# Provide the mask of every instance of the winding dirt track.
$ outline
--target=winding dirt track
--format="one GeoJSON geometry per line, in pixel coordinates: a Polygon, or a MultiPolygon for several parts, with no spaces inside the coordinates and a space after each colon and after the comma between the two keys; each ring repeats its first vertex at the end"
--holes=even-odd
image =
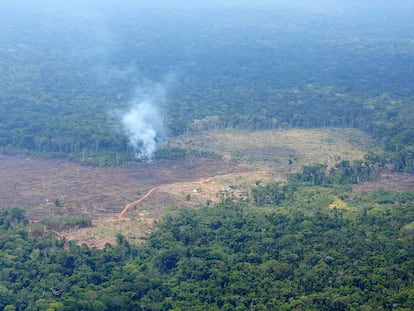
{"type": "Polygon", "coordinates": [[[158,190],[158,187],[153,187],[155,188],[152,188],[148,191],[147,191],[145,195],[139,199],[130,203],[126,204],[122,211],[119,213],[118,218],[120,220],[125,220],[125,218],[123,217],[125,214],[131,207],[140,203],[143,201],[153,193],[158,190]]]}
{"type": "MultiPolygon", "coordinates": [[[[118,215],[118,220],[127,220],[124,216],[128,211],[130,208],[142,202],[158,190],[162,189],[161,188],[170,186],[179,185],[183,183],[181,182],[176,182],[174,183],[170,183],[155,187],[154,187],[149,190],[140,198],[136,200],[125,205],[121,212],[118,215]]],[[[212,176],[205,178],[197,180],[190,182],[186,182],[191,184],[191,183],[211,189],[210,187],[205,184],[215,178],[224,176],[229,174],[222,173],[222,174],[219,173],[218,175],[212,176]]],[[[216,190],[218,189],[213,189],[216,190]]]]}

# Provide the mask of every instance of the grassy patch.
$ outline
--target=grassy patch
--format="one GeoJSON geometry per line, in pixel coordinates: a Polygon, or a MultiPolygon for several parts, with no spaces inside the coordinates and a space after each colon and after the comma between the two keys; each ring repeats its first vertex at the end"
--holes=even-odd
{"type": "Polygon", "coordinates": [[[271,166],[273,170],[286,173],[291,170],[298,170],[303,165],[316,162],[327,163],[329,167],[344,159],[362,159],[368,148],[373,146],[372,140],[361,131],[353,129],[297,129],[283,130],[251,131],[235,130],[226,130],[207,132],[195,135],[185,135],[172,139],[169,143],[170,147],[186,149],[196,149],[202,151],[214,152],[229,160],[235,159],[241,161],[245,161],[251,164],[271,166]]]}
{"type": "Polygon", "coordinates": [[[333,208],[348,210],[355,210],[355,208],[353,207],[348,205],[347,203],[337,196],[334,196],[333,201],[329,206],[330,209],[335,209],[333,208]]]}

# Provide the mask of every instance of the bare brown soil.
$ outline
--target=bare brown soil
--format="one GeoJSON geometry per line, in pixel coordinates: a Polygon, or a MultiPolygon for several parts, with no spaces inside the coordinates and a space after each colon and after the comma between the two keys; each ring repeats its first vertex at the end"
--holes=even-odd
{"type": "Polygon", "coordinates": [[[368,182],[361,183],[353,186],[353,191],[358,192],[369,192],[382,189],[397,192],[409,190],[414,190],[414,175],[412,174],[392,172],[388,172],[380,175],[376,180],[368,182]]]}
{"type": "Polygon", "coordinates": [[[0,155],[0,206],[19,206],[27,208],[27,215],[30,220],[38,220],[55,215],[73,214],[78,215],[92,215],[96,218],[107,217],[111,215],[117,216],[124,206],[135,199],[140,199],[141,195],[152,188],[173,183],[196,180],[218,174],[242,172],[247,171],[248,168],[234,161],[230,163],[219,158],[199,158],[175,160],[161,160],[148,163],[135,163],[122,168],[103,168],[87,167],[65,160],[29,158],[20,156],[0,155]],[[63,203],[63,207],[56,207],[54,201],[58,197],[63,203]]]}

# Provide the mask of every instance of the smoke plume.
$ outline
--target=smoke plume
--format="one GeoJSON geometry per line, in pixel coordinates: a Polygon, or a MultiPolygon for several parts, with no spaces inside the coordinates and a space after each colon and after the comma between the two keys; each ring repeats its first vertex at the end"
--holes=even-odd
{"type": "Polygon", "coordinates": [[[165,139],[165,129],[161,109],[161,104],[164,98],[165,92],[165,87],[159,85],[150,92],[150,93],[139,90],[136,95],[130,103],[131,105],[128,111],[121,116],[121,121],[125,133],[129,139],[129,143],[132,147],[135,153],[135,158],[145,161],[151,161],[153,158],[158,144],[165,139]]]}

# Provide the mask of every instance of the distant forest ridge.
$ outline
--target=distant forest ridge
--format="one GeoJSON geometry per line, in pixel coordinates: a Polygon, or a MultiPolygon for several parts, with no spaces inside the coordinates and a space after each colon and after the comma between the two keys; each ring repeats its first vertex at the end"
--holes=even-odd
{"type": "Polygon", "coordinates": [[[129,12],[126,7],[101,6],[97,11],[92,5],[76,9],[21,10],[21,23],[4,15],[0,25],[4,30],[0,35],[0,144],[2,150],[68,155],[84,162],[89,161],[106,165],[115,165],[131,157],[134,150],[122,125],[122,115],[137,101],[150,100],[159,109],[165,128],[165,136],[174,136],[187,132],[218,128],[266,129],[277,128],[352,127],[362,129],[377,139],[386,152],[382,157],[400,171],[413,171],[414,111],[412,86],[414,82],[414,54],[410,30],[414,26],[409,14],[395,8],[389,12],[378,8],[369,12],[344,6],[338,7],[291,9],[221,9],[214,4],[209,10],[178,7],[174,10],[135,7],[129,12]],[[161,87],[163,93],[154,97],[161,87]]]}

